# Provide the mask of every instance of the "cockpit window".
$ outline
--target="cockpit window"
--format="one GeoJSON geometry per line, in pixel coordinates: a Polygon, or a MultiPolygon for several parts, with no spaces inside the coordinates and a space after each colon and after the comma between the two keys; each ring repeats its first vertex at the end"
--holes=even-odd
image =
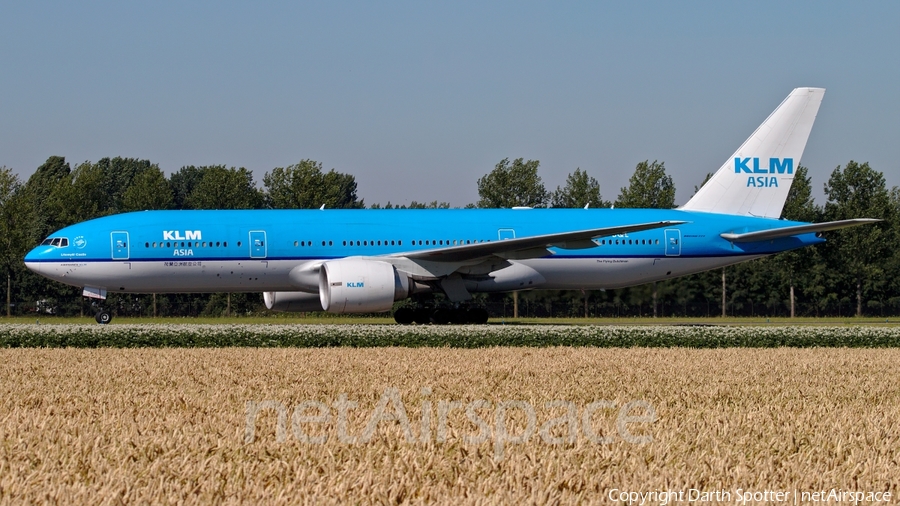
{"type": "Polygon", "coordinates": [[[42,241],[41,245],[44,246],[48,245],[51,246],[59,247],[63,248],[68,246],[68,238],[56,238],[48,238],[42,241]]]}

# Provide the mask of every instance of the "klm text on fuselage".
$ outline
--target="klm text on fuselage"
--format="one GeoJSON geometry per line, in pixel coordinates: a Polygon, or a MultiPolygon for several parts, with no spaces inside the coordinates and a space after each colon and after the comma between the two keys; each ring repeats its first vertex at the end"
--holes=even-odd
{"type": "MultiPolygon", "coordinates": [[[[752,174],[793,174],[794,166],[792,158],[769,158],[768,166],[761,166],[759,157],[745,158],[736,157],[734,160],[735,173],[739,174],[743,173],[752,174]]],[[[752,175],[748,177],[746,187],[778,187],[778,178],[772,175],[764,176],[756,176],[752,175]]]]}

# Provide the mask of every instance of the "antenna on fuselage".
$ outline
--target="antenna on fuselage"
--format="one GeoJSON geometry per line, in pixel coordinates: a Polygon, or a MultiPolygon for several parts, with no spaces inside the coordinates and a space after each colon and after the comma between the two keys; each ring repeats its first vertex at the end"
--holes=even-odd
{"type": "Polygon", "coordinates": [[[318,209],[320,210],[324,210],[325,208],[325,204],[321,204],[323,205],[318,209]]]}

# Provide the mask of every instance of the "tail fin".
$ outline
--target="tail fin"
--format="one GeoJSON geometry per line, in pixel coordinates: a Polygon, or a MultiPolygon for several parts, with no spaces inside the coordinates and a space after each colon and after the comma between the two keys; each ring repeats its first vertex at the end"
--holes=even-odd
{"type": "Polygon", "coordinates": [[[821,88],[796,88],[791,93],[693,197],[679,209],[685,210],[775,218],[779,218],[792,183],[795,170],[799,163],[825,91],[821,88]]]}

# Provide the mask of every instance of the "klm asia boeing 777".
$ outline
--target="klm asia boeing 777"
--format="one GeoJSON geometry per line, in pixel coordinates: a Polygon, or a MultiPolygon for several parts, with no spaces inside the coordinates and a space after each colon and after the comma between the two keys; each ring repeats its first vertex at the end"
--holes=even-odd
{"type": "MultiPolygon", "coordinates": [[[[266,306],[276,311],[383,312],[391,310],[393,303],[420,293],[444,293],[451,303],[466,303],[473,293],[541,289],[604,289],[631,286],[696,273],[822,242],[820,232],[876,221],[863,219],[814,224],[786,221],[779,218],[824,93],[822,88],[796,88],[688,203],[678,209],[549,209],[144,211],[104,217],[69,226],[51,235],[24,258],[28,268],[46,277],[83,288],[84,295],[102,299],[109,293],[228,292],[263,292],[266,306]]],[[[406,324],[412,317],[410,312],[397,312],[397,320],[406,324]]],[[[484,311],[468,311],[472,319],[486,321],[484,311]]],[[[108,323],[110,313],[100,312],[96,319],[108,323]]]]}

